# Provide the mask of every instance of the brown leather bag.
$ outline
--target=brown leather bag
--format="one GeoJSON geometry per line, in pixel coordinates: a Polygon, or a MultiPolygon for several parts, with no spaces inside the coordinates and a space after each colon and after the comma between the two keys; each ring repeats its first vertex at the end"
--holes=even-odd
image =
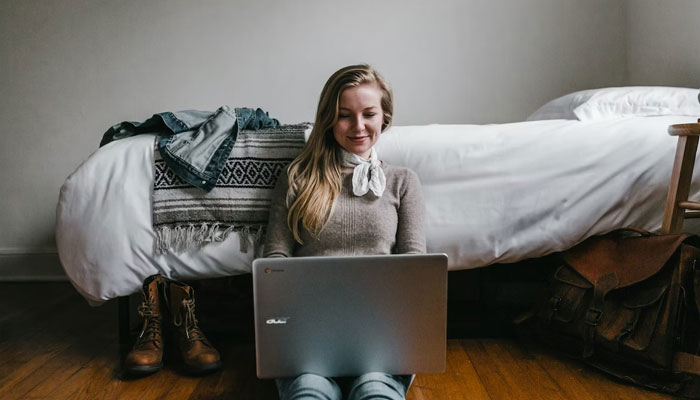
{"type": "Polygon", "coordinates": [[[687,397],[700,398],[700,311],[700,238],[689,234],[659,236],[635,229],[625,229],[589,239],[560,255],[561,264],[555,269],[546,295],[533,311],[520,318],[520,323],[525,321],[539,337],[594,366],[619,378],[654,389],[687,397]],[[625,236],[624,231],[638,231],[642,236],[625,236]]]}

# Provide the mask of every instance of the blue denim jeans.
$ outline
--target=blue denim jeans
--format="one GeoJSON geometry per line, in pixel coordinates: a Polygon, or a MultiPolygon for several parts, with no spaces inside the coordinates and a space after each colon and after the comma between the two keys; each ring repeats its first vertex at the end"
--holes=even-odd
{"type": "Polygon", "coordinates": [[[392,375],[376,372],[370,372],[355,378],[340,378],[341,385],[334,379],[312,374],[304,374],[294,378],[276,380],[280,400],[341,400],[345,393],[347,400],[367,400],[371,399],[394,400],[404,400],[414,375],[392,375]]]}
{"type": "Polygon", "coordinates": [[[217,179],[223,168],[234,145],[238,134],[242,130],[257,130],[267,128],[274,128],[280,125],[277,119],[271,118],[263,109],[236,108],[232,111],[228,106],[223,106],[213,112],[192,110],[173,112],[163,112],[155,115],[143,122],[122,122],[111,127],[103,136],[100,147],[104,146],[112,141],[145,133],[154,133],[158,135],[157,145],[163,159],[169,168],[184,181],[196,187],[209,191],[216,185],[217,179]]]}

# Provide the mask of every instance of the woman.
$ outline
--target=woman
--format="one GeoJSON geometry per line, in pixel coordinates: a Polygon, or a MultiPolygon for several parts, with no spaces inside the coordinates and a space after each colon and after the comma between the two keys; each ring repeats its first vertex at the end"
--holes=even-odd
{"type": "MultiPolygon", "coordinates": [[[[314,126],[305,148],[280,177],[273,197],[264,253],[266,257],[314,256],[329,255],[367,255],[401,253],[425,253],[425,241],[423,225],[423,202],[420,184],[416,174],[405,168],[390,166],[380,161],[374,146],[380,135],[392,122],[393,102],[391,89],[379,74],[368,65],[355,65],[340,69],[328,79],[321,94],[314,126]]],[[[369,371],[360,377],[337,379],[307,374],[291,379],[277,380],[281,400],[300,398],[340,399],[344,392],[349,399],[404,399],[412,376],[396,376],[369,371]]]]}

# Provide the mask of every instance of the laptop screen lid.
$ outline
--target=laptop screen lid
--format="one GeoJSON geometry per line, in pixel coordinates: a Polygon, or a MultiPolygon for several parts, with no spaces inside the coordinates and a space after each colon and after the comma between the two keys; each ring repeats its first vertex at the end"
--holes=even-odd
{"type": "Polygon", "coordinates": [[[373,371],[394,374],[437,373],[445,371],[446,340],[447,256],[443,254],[404,254],[404,255],[265,258],[253,260],[253,273],[257,375],[261,378],[279,378],[311,373],[327,376],[354,376],[373,371]]]}

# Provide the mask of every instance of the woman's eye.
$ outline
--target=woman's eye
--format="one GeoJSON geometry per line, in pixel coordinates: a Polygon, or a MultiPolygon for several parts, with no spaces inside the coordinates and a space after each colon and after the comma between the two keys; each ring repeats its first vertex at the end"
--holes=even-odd
{"type": "Polygon", "coordinates": [[[342,114],[337,117],[340,119],[350,118],[349,117],[349,115],[344,115],[342,114]]]}
{"type": "Polygon", "coordinates": [[[375,113],[367,113],[366,112],[365,117],[370,118],[375,116],[377,114],[375,113]]]}

